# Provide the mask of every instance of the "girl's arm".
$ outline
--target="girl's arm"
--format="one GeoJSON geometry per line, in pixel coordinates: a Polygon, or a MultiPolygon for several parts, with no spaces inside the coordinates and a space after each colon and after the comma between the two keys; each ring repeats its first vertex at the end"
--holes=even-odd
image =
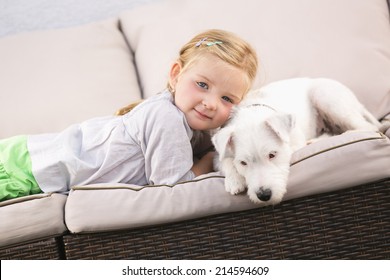
{"type": "Polygon", "coordinates": [[[191,171],[197,176],[208,173],[214,171],[213,166],[213,161],[215,154],[216,153],[212,151],[205,154],[200,160],[193,164],[191,171]]]}

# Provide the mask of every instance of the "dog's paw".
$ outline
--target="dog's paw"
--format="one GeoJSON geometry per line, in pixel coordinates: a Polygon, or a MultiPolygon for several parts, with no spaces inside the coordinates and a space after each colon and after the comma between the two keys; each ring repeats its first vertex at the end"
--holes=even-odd
{"type": "Polygon", "coordinates": [[[238,194],[245,191],[246,189],[246,187],[242,180],[234,178],[226,178],[225,181],[225,190],[231,194],[234,195],[238,194]]]}

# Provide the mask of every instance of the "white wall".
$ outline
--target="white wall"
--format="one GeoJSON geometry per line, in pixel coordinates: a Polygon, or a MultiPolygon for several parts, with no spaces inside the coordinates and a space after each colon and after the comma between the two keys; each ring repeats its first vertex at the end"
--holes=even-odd
{"type": "Polygon", "coordinates": [[[12,34],[37,30],[58,28],[72,26],[118,16],[122,11],[136,7],[145,4],[162,0],[0,0],[0,37],[12,34]]]}

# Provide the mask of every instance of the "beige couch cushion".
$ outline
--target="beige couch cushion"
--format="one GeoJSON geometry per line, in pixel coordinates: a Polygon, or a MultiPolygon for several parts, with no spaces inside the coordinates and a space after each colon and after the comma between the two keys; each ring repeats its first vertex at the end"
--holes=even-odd
{"type": "Polygon", "coordinates": [[[60,131],[69,125],[94,117],[113,114],[119,108],[132,101],[140,98],[140,92],[133,62],[133,58],[119,29],[117,20],[110,20],[72,28],[35,32],[0,38],[0,75],[1,79],[0,88],[1,103],[0,118],[0,138],[7,137],[18,134],[42,133],[60,131]]]}
{"type": "Polygon", "coordinates": [[[381,118],[390,112],[390,32],[388,8],[385,0],[315,0],[280,0],[276,1],[262,0],[247,0],[243,2],[234,0],[197,0],[169,0],[159,4],[123,13],[120,18],[122,27],[134,54],[144,95],[149,96],[165,87],[169,66],[176,58],[179,48],[198,32],[211,28],[220,28],[233,31],[249,41],[257,49],[261,64],[255,88],[273,81],[301,76],[333,78],[349,86],[376,117],[381,118]]]}
{"type": "MultiPolygon", "coordinates": [[[[197,178],[193,181],[180,183],[173,186],[158,186],[146,187],[122,184],[110,184],[83,186],[75,186],[71,191],[67,200],[65,210],[65,220],[70,231],[75,233],[124,229],[191,219],[216,214],[251,209],[260,206],[250,202],[245,194],[233,196],[226,192],[224,188],[224,178],[218,173],[211,173],[197,178]]],[[[326,139],[312,144],[294,153],[293,158],[287,193],[283,199],[286,200],[340,189],[378,180],[390,176],[390,140],[382,134],[371,132],[350,132],[326,139]]]]}
{"type": "Polygon", "coordinates": [[[64,221],[64,207],[67,196],[59,194],[38,194],[2,202],[0,202],[0,247],[6,246],[18,243],[30,241],[60,235],[67,231],[64,221]]]}

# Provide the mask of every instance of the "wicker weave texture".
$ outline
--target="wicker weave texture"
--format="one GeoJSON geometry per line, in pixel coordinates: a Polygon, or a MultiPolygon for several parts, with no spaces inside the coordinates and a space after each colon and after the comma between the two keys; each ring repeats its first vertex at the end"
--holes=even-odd
{"type": "Polygon", "coordinates": [[[66,255],[68,259],[390,259],[389,241],[390,223],[390,179],[383,181],[335,192],[287,201],[275,207],[265,207],[253,210],[225,214],[178,223],[117,232],[71,235],[64,237],[66,255]]]}
{"type": "Polygon", "coordinates": [[[63,255],[61,251],[62,246],[61,241],[62,243],[62,238],[48,238],[48,239],[17,246],[15,246],[8,248],[0,248],[0,260],[41,260],[58,259],[62,259],[63,255]]]}

